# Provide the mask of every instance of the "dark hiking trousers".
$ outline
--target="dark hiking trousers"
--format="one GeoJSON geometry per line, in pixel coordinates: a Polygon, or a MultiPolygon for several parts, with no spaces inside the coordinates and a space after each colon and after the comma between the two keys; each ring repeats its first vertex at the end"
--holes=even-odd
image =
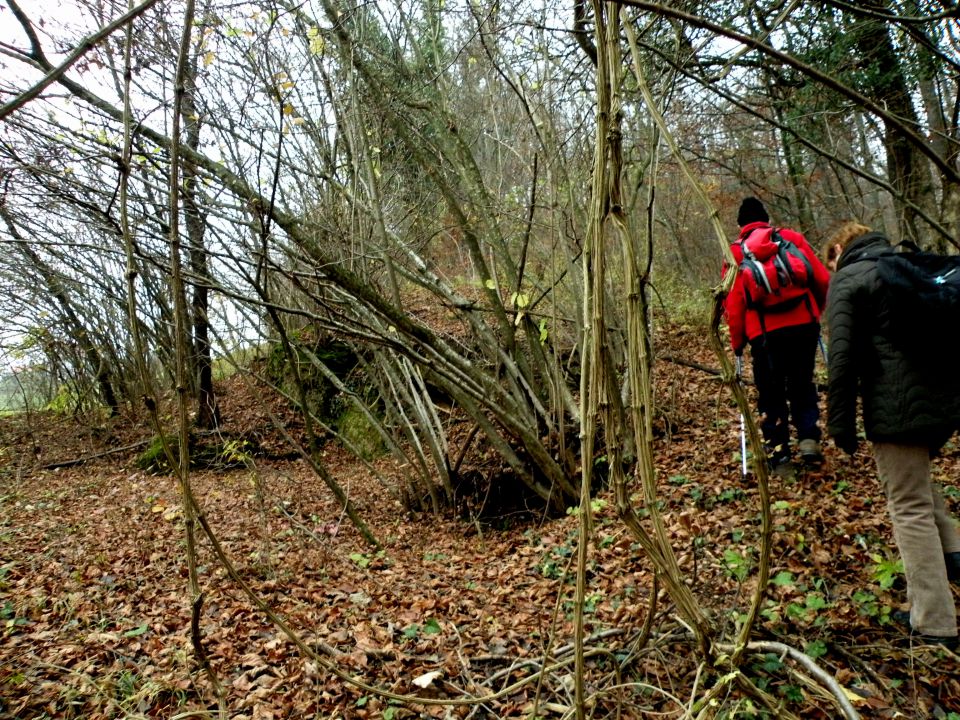
{"type": "Polygon", "coordinates": [[[820,441],[818,397],[813,378],[815,360],[820,331],[819,323],[811,323],[772,330],[750,341],[754,379],[758,395],[758,408],[761,418],[760,426],[769,456],[776,461],[789,459],[790,422],[795,427],[798,440],[811,439],[820,441]]]}

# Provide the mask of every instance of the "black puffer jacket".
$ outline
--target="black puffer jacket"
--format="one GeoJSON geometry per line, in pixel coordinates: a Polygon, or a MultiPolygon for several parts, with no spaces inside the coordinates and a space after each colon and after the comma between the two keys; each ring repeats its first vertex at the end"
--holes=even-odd
{"type": "MultiPolygon", "coordinates": [[[[839,447],[849,451],[856,447],[856,417],[858,392],[862,398],[865,431],[868,440],[928,445],[932,452],[938,450],[960,424],[960,400],[956,368],[938,360],[935,337],[930,339],[929,352],[916,352],[890,337],[887,304],[876,269],[876,258],[892,250],[887,238],[878,233],[869,233],[854,240],[840,256],[837,272],[831,280],[827,304],[827,323],[830,342],[829,365],[828,431],[839,447]]],[[[958,332],[953,328],[944,328],[944,332],[958,332]]]]}

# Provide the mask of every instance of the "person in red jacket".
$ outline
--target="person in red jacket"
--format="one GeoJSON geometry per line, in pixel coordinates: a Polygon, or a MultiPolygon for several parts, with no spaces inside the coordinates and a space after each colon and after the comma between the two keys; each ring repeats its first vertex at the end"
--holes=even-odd
{"type": "MultiPolygon", "coordinates": [[[[776,228],[781,237],[796,246],[808,261],[812,276],[804,291],[799,294],[797,301],[765,310],[748,301],[743,272],[739,272],[731,289],[724,301],[724,312],[734,352],[739,358],[749,343],[767,460],[774,472],[786,469],[792,460],[790,441],[790,421],[796,429],[801,460],[807,465],[819,465],[824,460],[821,452],[818,397],[813,374],[820,333],[820,316],[825,306],[829,281],[829,272],[801,233],[787,228],[776,228]]],[[[739,237],[731,248],[738,267],[744,258],[743,244],[761,242],[773,233],[767,211],[757,198],[749,197],[743,200],[738,212],[739,237]]]]}

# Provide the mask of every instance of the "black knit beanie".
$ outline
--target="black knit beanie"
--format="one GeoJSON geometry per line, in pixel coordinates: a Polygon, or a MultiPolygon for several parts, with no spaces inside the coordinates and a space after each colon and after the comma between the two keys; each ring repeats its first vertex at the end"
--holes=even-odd
{"type": "Polygon", "coordinates": [[[769,222],[769,216],[761,201],[754,197],[747,197],[742,202],[739,209],[737,217],[737,223],[741,227],[754,222],[769,222]]]}

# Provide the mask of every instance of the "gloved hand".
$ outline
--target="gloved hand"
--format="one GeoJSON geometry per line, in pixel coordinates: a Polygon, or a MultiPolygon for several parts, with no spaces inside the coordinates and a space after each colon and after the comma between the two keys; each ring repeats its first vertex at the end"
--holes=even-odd
{"type": "Polygon", "coordinates": [[[859,444],[859,440],[855,434],[851,433],[852,434],[844,434],[833,437],[835,445],[848,455],[853,455],[857,450],[859,444]]]}

